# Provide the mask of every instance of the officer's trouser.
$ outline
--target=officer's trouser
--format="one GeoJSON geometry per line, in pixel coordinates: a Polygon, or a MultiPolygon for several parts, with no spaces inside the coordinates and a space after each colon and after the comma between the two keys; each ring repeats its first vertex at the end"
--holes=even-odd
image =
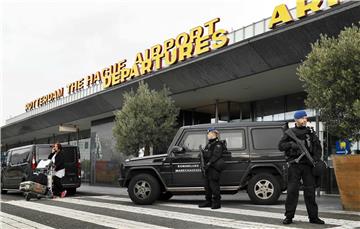
{"type": "Polygon", "coordinates": [[[304,189],[304,198],[309,219],[314,219],[318,217],[318,207],[315,201],[315,180],[312,174],[312,166],[305,164],[298,164],[294,163],[289,166],[288,172],[288,179],[287,196],[285,204],[285,211],[286,209],[285,216],[288,218],[293,218],[295,213],[298,201],[299,192],[300,184],[300,179],[304,180],[303,181],[304,189]]]}
{"type": "Polygon", "coordinates": [[[220,193],[220,172],[219,172],[213,168],[209,167],[206,172],[205,186],[204,184],[205,192],[205,197],[207,201],[220,201],[221,198],[220,193]]]}

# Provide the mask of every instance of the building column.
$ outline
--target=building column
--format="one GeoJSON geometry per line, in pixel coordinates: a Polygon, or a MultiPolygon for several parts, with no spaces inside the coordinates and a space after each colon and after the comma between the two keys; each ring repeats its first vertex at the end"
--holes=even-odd
{"type": "Polygon", "coordinates": [[[218,123],[219,118],[218,111],[218,100],[216,100],[215,105],[215,123],[218,123]]]}
{"type": "Polygon", "coordinates": [[[227,114],[228,118],[227,121],[229,124],[230,120],[230,112],[231,104],[229,100],[227,103],[227,114]]]}
{"type": "Polygon", "coordinates": [[[256,120],[255,107],[255,102],[250,102],[250,117],[252,122],[254,122],[256,120]]]}
{"type": "Polygon", "coordinates": [[[191,113],[192,119],[192,125],[195,125],[195,119],[194,114],[195,110],[194,112],[195,109],[192,109],[191,113]]]}
{"type": "Polygon", "coordinates": [[[240,122],[241,122],[243,118],[241,117],[243,116],[242,107],[240,103],[239,104],[240,111],[239,116],[240,122]]]}
{"type": "Polygon", "coordinates": [[[80,136],[79,131],[80,133],[79,127],[75,128],[77,129],[77,134],[76,132],[77,138],[77,147],[79,147],[79,138],[80,136]]]}
{"type": "Polygon", "coordinates": [[[185,126],[185,112],[186,111],[182,110],[182,126],[185,126]]]}

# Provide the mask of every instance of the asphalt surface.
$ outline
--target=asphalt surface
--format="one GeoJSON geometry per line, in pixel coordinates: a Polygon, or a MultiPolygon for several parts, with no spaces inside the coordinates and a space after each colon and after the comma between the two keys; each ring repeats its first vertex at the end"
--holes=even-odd
{"type": "MultiPolygon", "coordinates": [[[[5,195],[1,195],[1,228],[131,228],[250,228],[284,228],[281,222],[283,217],[286,194],[283,194],[275,205],[268,206],[251,204],[246,193],[242,192],[235,195],[223,195],[222,202],[222,208],[218,210],[200,209],[196,206],[203,200],[203,196],[174,196],[170,201],[160,202],[147,206],[136,205],[128,198],[126,189],[118,187],[107,187],[83,185],[76,194],[65,198],[32,200],[26,202],[21,192],[10,192],[5,195]]],[[[295,223],[290,225],[289,228],[360,228],[360,212],[343,211],[339,196],[320,195],[317,199],[320,211],[319,216],[328,223],[324,225],[316,225],[307,223],[307,214],[303,198],[300,194],[298,209],[294,219],[295,223]]]]}

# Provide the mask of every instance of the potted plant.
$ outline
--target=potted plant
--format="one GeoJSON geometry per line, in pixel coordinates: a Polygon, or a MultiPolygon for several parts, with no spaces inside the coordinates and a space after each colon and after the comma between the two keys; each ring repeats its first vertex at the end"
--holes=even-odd
{"type": "MultiPolygon", "coordinates": [[[[307,107],[316,109],[321,112],[321,120],[326,123],[328,129],[331,134],[342,139],[348,139],[352,138],[355,142],[360,140],[360,100],[359,96],[360,86],[360,33],[359,22],[351,27],[343,29],[336,38],[324,35],[312,45],[312,49],[298,69],[298,74],[304,83],[304,88],[308,95],[305,102],[307,107]]],[[[347,154],[332,156],[335,173],[343,207],[348,210],[356,210],[360,211],[360,155],[352,155],[347,154]]]]}

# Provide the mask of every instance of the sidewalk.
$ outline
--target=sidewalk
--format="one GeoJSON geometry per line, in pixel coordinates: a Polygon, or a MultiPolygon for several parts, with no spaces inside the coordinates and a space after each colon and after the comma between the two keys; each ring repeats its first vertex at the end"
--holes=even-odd
{"type": "MultiPolygon", "coordinates": [[[[91,195],[96,195],[100,194],[107,195],[123,195],[128,196],[127,189],[119,186],[118,187],[114,186],[115,187],[105,186],[98,186],[86,184],[82,184],[78,191],[79,193],[91,195]]],[[[319,210],[322,212],[331,211],[337,211],[345,213],[352,213],[344,210],[342,208],[340,197],[339,195],[331,194],[321,194],[321,196],[315,198],[319,206],[319,210]]],[[[222,195],[222,200],[228,202],[235,201],[239,203],[250,204],[250,201],[246,192],[242,191],[234,195],[222,195]]],[[[199,201],[203,199],[203,195],[178,195],[180,196],[175,196],[171,199],[184,200],[190,200],[199,201]]],[[[303,197],[302,192],[300,192],[299,199],[298,208],[305,208],[304,198],[303,197]]],[[[280,197],[277,206],[284,205],[286,197],[286,193],[283,193],[280,197]]]]}
{"type": "Polygon", "coordinates": [[[80,188],[77,189],[77,192],[81,193],[92,194],[97,194],[116,195],[128,195],[127,190],[126,188],[123,188],[119,186],[104,186],[94,185],[90,185],[86,183],[82,183],[80,187],[80,188]]]}

